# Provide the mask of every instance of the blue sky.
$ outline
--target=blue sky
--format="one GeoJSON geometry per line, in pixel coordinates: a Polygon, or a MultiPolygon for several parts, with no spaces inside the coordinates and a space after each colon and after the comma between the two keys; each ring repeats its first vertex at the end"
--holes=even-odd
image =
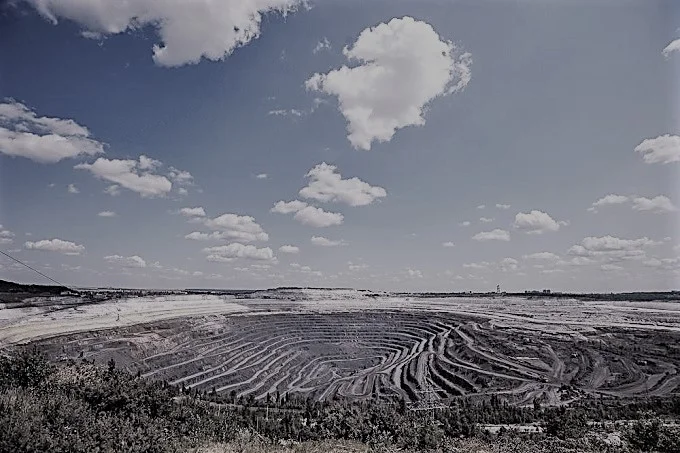
{"type": "MultiPolygon", "coordinates": [[[[147,1],[113,11],[109,2],[27,0],[4,7],[0,20],[0,236],[3,249],[65,283],[92,286],[172,287],[269,287],[283,285],[342,286],[392,290],[464,290],[549,288],[582,291],[677,289],[680,273],[678,225],[680,149],[677,80],[680,57],[680,15],[673,2],[635,1],[312,1],[300,6],[296,0],[203,2],[203,8],[147,1]],[[299,200],[286,211],[275,203],[299,200]]],[[[38,281],[38,276],[1,260],[0,276],[11,280],[38,281]]]]}

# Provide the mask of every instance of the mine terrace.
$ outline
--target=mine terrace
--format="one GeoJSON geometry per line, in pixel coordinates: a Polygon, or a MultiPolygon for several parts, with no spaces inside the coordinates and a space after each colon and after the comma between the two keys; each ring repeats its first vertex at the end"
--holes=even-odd
{"type": "Polygon", "coordinates": [[[145,377],[188,388],[257,401],[289,394],[323,400],[399,399],[414,403],[429,391],[444,403],[458,397],[483,398],[494,395],[513,405],[564,405],[586,398],[627,399],[675,394],[680,383],[680,306],[678,293],[589,295],[549,294],[545,292],[522,294],[401,294],[339,289],[283,288],[261,291],[219,291],[215,290],[151,291],[92,289],[70,293],[58,288],[4,288],[0,317],[0,346],[7,348],[31,342],[55,360],[86,358],[102,364],[112,359],[122,368],[145,377]]]}

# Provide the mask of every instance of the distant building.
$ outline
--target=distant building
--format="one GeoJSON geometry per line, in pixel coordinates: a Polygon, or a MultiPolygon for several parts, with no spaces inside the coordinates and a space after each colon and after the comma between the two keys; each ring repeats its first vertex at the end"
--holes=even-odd
{"type": "Polygon", "coordinates": [[[553,294],[551,290],[549,289],[544,289],[542,290],[525,290],[524,293],[530,295],[541,295],[541,294],[545,295],[549,294],[553,294]]]}

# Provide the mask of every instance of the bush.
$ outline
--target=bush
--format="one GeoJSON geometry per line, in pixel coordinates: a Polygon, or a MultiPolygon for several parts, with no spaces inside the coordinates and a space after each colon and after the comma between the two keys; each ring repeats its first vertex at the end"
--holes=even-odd
{"type": "Polygon", "coordinates": [[[544,423],[544,430],[548,435],[557,437],[561,439],[570,439],[582,437],[588,429],[588,419],[582,411],[574,410],[568,410],[562,408],[548,412],[547,417],[544,423]]]}
{"type": "Polygon", "coordinates": [[[657,451],[663,453],[677,453],[680,449],[680,429],[675,426],[664,426],[659,418],[650,413],[645,413],[642,419],[636,421],[629,430],[627,434],[627,440],[634,449],[645,452],[650,451],[657,451]]]}
{"type": "Polygon", "coordinates": [[[26,349],[12,356],[0,356],[0,390],[15,387],[27,388],[28,387],[37,387],[43,384],[54,369],[43,355],[34,347],[33,349],[26,349]]]}

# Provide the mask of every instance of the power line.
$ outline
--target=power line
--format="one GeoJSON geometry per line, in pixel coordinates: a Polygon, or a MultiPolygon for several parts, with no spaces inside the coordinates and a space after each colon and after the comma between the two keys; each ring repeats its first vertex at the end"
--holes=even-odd
{"type": "MultiPolygon", "coordinates": [[[[20,260],[10,255],[4,251],[0,250],[0,254],[1,254],[20,264],[33,271],[45,278],[58,285],[80,294],[80,291],[79,291],[56,280],[41,272],[20,260]]],[[[132,318],[122,315],[118,312],[115,312],[117,316],[117,322],[120,318],[124,318],[134,322],[132,318]]],[[[109,310],[109,313],[114,314],[113,310],[109,310]]]]}
{"type": "Polygon", "coordinates": [[[27,264],[16,258],[10,255],[4,251],[0,250],[0,254],[1,254],[22,265],[58,285],[72,290],[69,286],[65,285],[54,279],[41,272],[27,264]]]}

